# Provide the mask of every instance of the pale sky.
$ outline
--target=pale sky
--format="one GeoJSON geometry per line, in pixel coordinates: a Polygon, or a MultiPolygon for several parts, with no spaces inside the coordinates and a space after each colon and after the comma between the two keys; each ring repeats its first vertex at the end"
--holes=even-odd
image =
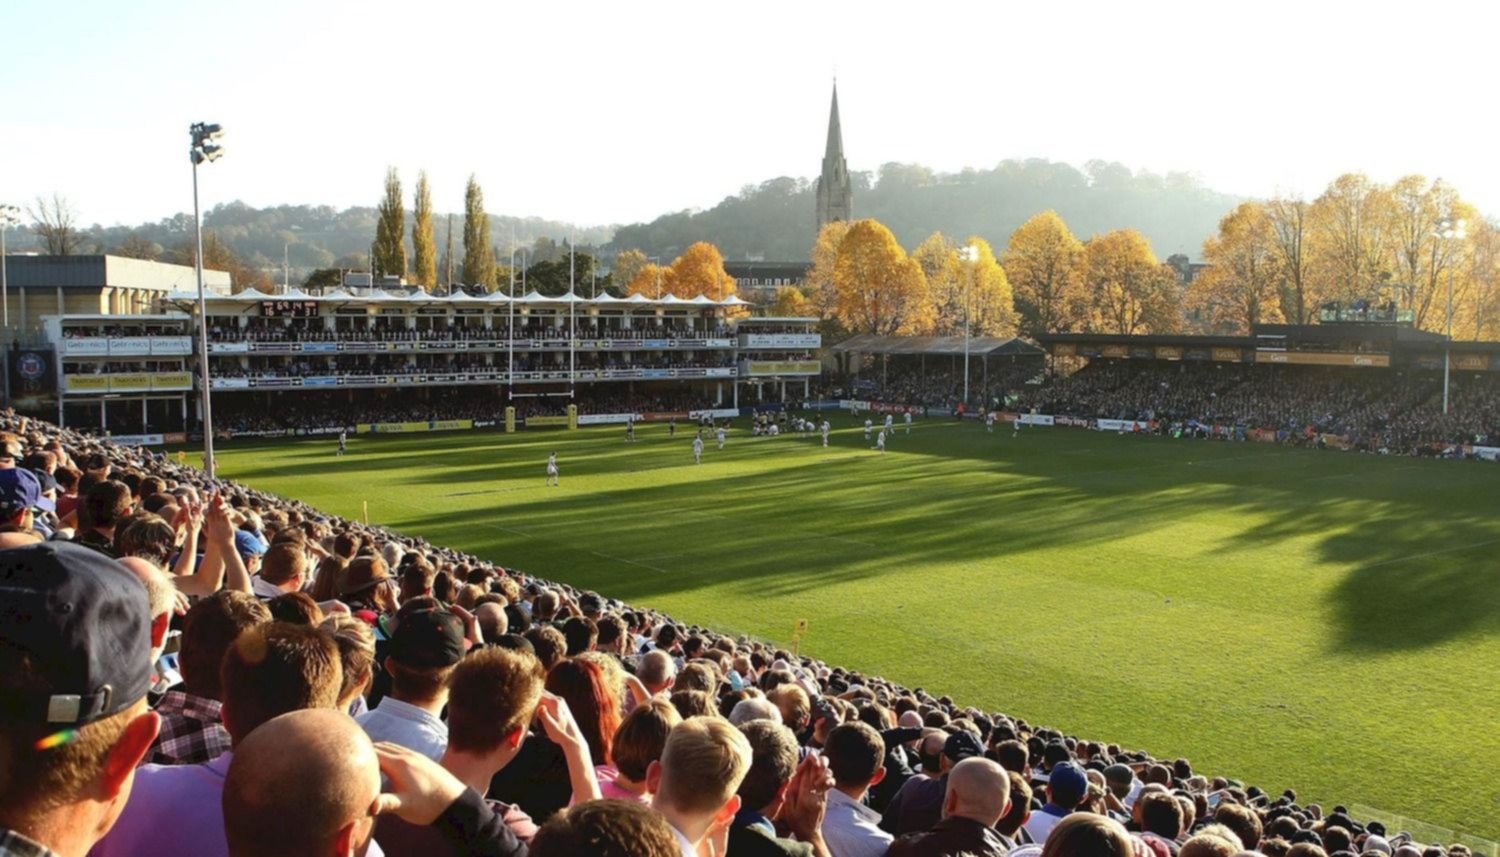
{"type": "Polygon", "coordinates": [[[825,2],[508,2],[268,0],[218,2],[5,0],[1,7],[0,202],[25,204],[38,194],[63,193],[85,224],[149,221],[192,208],[186,127],[194,120],[217,121],[227,127],[226,156],[201,175],[204,203],[374,205],[387,164],[398,167],[409,191],[419,167],[429,170],[439,211],[460,210],[465,178],[476,172],[491,212],[600,224],[647,220],[667,211],[710,206],[748,182],[817,174],[826,132],[830,79],[837,71],[849,168],[870,171],[889,161],[916,161],[944,172],[1031,156],[1080,164],[1095,157],[1155,171],[1190,171],[1215,189],[1256,197],[1287,191],[1313,195],[1340,172],[1363,170],[1382,182],[1411,171],[1446,178],[1487,213],[1500,212],[1500,169],[1495,168],[1494,49],[1500,6],[1494,3],[1264,2],[825,2]]]}

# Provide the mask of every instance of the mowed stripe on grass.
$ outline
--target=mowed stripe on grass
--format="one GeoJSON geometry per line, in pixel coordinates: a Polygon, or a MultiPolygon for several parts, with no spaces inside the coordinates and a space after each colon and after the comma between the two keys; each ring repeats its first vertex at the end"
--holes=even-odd
{"type": "Polygon", "coordinates": [[[355,438],[341,459],[328,441],[231,443],[220,448],[225,475],[353,517],[367,499],[372,520],[538,574],[670,612],[680,620],[784,642],[800,618],[811,624],[803,649],[819,657],[1091,737],[1192,759],[1198,769],[1297,790],[1306,798],[1364,804],[1491,838],[1500,837],[1500,790],[1489,771],[1500,752],[1492,714],[1500,705],[1500,575],[1492,559],[1500,537],[1495,466],[1045,429],[987,433],[978,425],[929,420],[876,454],[848,414],[838,414],[831,448],[812,437],[751,438],[738,431],[722,453],[708,441],[702,465],[693,465],[686,426],[669,440],[664,426],[643,426],[631,445],[617,427],[573,432],[467,433],[355,438]],[[544,461],[557,451],[563,486],[544,488],[544,461]]]}

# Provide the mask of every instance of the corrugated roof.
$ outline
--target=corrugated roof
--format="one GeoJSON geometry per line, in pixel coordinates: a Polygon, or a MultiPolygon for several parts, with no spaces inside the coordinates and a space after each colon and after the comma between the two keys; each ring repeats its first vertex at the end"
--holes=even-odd
{"type": "MultiPolygon", "coordinates": [[[[936,337],[888,336],[860,334],[833,346],[832,351],[895,355],[961,355],[965,353],[965,338],[961,336],[936,337]]],[[[1044,354],[1043,348],[1016,337],[1007,338],[981,336],[968,339],[967,351],[972,356],[1044,354]]]]}

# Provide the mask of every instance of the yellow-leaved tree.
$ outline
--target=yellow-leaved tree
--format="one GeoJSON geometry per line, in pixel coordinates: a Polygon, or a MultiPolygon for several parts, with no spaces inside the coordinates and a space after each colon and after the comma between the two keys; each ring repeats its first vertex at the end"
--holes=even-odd
{"type": "Polygon", "coordinates": [[[666,274],[665,283],[666,293],[685,299],[691,299],[701,294],[713,300],[724,300],[735,293],[735,281],[724,269],[724,260],[717,246],[707,242],[695,242],[673,261],[666,274]]]}
{"type": "Polygon", "coordinates": [[[1460,198],[1454,189],[1440,180],[1429,183],[1421,176],[1409,175],[1399,179],[1389,189],[1388,215],[1392,218],[1388,231],[1392,254],[1394,300],[1404,309],[1413,311],[1415,327],[1438,332],[1445,331],[1447,316],[1447,291],[1451,271],[1456,305],[1470,286],[1468,271],[1463,263],[1466,241],[1440,237],[1441,222],[1462,220],[1470,224],[1478,223],[1477,212],[1460,198]]]}
{"type": "Polygon", "coordinates": [[[613,289],[619,292],[624,293],[628,291],[637,274],[650,263],[644,253],[638,249],[628,249],[617,254],[611,266],[610,277],[610,284],[613,289]]]}
{"type": "Polygon", "coordinates": [[[1075,278],[1083,246],[1057,214],[1049,210],[1031,217],[1011,235],[1000,263],[1014,292],[1014,305],[1019,314],[1019,328],[1029,335],[1080,330],[1086,317],[1087,304],[1075,278]]]}
{"type": "Polygon", "coordinates": [[[1085,244],[1077,268],[1078,280],[1085,292],[1089,307],[1089,330],[1102,333],[1135,334],[1171,332],[1177,328],[1179,299],[1177,282],[1173,272],[1157,260],[1147,240],[1136,230],[1122,229],[1095,236],[1085,244]]]}
{"type": "Polygon", "coordinates": [[[663,297],[669,293],[667,289],[668,267],[649,262],[639,267],[629,281],[626,290],[629,295],[639,294],[652,299],[663,297]]]}
{"type": "Polygon", "coordinates": [[[816,310],[808,299],[799,289],[789,286],[781,286],[776,289],[775,298],[768,311],[770,315],[778,317],[811,317],[816,315],[816,310]]]}
{"type": "Polygon", "coordinates": [[[1390,193],[1363,174],[1346,174],[1334,179],[1309,209],[1309,263],[1313,276],[1318,278],[1323,298],[1345,301],[1375,298],[1390,282],[1393,275],[1391,228],[1393,222],[1390,193]]]}
{"type": "Polygon", "coordinates": [[[1454,338],[1459,339],[1490,340],[1500,339],[1500,226],[1489,220],[1469,221],[1469,255],[1465,266],[1469,287],[1462,297],[1455,296],[1454,338]]]}
{"type": "Polygon", "coordinates": [[[854,332],[879,335],[905,335],[926,333],[932,326],[934,313],[925,278],[918,263],[907,255],[888,228],[876,221],[867,219],[853,222],[839,245],[834,272],[834,288],[836,295],[836,314],[845,327],[854,332]]]}
{"type": "Polygon", "coordinates": [[[964,247],[973,248],[974,261],[965,261],[960,247],[940,233],[935,233],[919,245],[912,255],[924,272],[934,307],[935,317],[932,333],[936,335],[960,335],[964,332],[966,318],[971,335],[1014,336],[1017,328],[1017,317],[1010,285],[988,242],[972,236],[964,247]]]}
{"type": "Polygon", "coordinates": [[[1280,322],[1282,318],[1278,289],[1278,258],[1272,222],[1259,202],[1245,202],[1221,219],[1218,234],[1205,240],[1202,256],[1209,266],[1190,284],[1187,302],[1189,311],[1201,320],[1208,331],[1219,333],[1248,333],[1253,325],[1263,322],[1280,322]]]}
{"type": "Polygon", "coordinates": [[[1281,197],[1269,200],[1263,207],[1270,227],[1277,265],[1276,270],[1278,297],[1283,318],[1291,324],[1307,324],[1312,322],[1319,301],[1317,283],[1310,269],[1308,248],[1309,206],[1303,199],[1281,197]]]}
{"type": "Polygon", "coordinates": [[[821,228],[812,248],[811,265],[804,282],[805,295],[817,314],[824,319],[836,319],[837,295],[834,276],[840,246],[850,227],[847,221],[831,221],[821,228]]]}

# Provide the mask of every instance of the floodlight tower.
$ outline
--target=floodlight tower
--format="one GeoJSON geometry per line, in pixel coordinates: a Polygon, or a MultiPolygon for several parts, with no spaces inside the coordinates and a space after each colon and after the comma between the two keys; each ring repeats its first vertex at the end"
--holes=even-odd
{"type": "Polygon", "coordinates": [[[198,188],[198,168],[200,164],[214,161],[223,156],[223,146],[217,142],[225,132],[221,125],[201,122],[190,125],[191,147],[190,151],[193,179],[193,200],[196,243],[195,268],[197,287],[200,403],[202,412],[201,424],[204,436],[205,471],[211,479],[215,477],[215,469],[208,352],[206,333],[207,323],[203,263],[203,243],[198,188]]]}

